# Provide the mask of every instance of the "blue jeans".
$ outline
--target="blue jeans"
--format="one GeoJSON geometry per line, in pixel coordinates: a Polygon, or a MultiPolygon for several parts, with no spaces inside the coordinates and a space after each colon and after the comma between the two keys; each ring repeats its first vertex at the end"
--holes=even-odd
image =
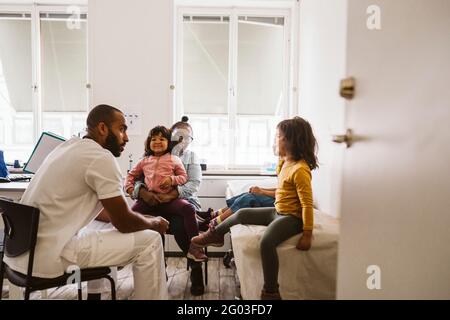
{"type": "Polygon", "coordinates": [[[269,196],[257,194],[247,193],[243,193],[243,194],[236,196],[226,200],[227,206],[234,213],[241,209],[245,208],[266,207],[274,207],[275,199],[269,196]]]}

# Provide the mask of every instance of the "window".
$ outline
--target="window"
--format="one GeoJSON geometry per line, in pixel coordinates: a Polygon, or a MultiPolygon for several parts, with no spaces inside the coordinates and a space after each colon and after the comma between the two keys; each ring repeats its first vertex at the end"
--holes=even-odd
{"type": "Polygon", "coordinates": [[[88,107],[86,86],[87,78],[87,27],[86,16],[81,16],[77,23],[70,23],[71,14],[58,14],[45,12],[40,14],[41,38],[41,74],[43,123],[42,127],[44,131],[51,131],[67,138],[85,129],[86,112],[88,107]]]}
{"type": "Polygon", "coordinates": [[[211,167],[230,169],[245,168],[254,168],[277,161],[272,148],[277,123],[288,116],[291,100],[288,93],[290,73],[290,10],[241,10],[237,9],[223,10],[206,10],[179,8],[177,38],[177,78],[175,106],[175,115],[178,120],[183,115],[189,116],[194,132],[194,140],[191,148],[211,167]]]}
{"type": "Polygon", "coordinates": [[[11,162],[16,159],[26,161],[42,131],[49,131],[67,138],[77,134],[84,128],[88,107],[87,82],[87,16],[83,8],[58,6],[54,7],[33,5],[13,8],[0,6],[0,149],[4,151],[6,161],[11,162]]]}
{"type": "Polygon", "coordinates": [[[34,141],[33,124],[33,113],[32,92],[31,90],[33,82],[32,77],[31,14],[0,14],[0,131],[0,149],[4,151],[5,159],[10,162],[15,159],[24,159],[24,153],[32,147],[34,141]]]}

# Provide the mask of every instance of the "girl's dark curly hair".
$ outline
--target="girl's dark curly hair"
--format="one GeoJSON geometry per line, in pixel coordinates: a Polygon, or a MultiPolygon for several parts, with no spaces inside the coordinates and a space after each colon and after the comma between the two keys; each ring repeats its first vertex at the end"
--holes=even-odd
{"type": "Polygon", "coordinates": [[[171,130],[163,126],[157,126],[152,129],[151,129],[147,138],[145,142],[145,152],[144,156],[150,156],[154,155],[154,153],[150,148],[150,144],[152,137],[157,136],[161,134],[164,138],[168,140],[168,147],[165,153],[163,154],[170,153],[172,150],[171,137],[171,130]]]}
{"type": "Polygon", "coordinates": [[[309,166],[311,170],[318,168],[317,149],[318,148],[316,139],[314,136],[311,126],[309,122],[299,117],[295,117],[292,119],[284,120],[278,124],[277,128],[282,136],[285,138],[286,147],[287,151],[291,154],[295,161],[304,160],[309,166]]]}

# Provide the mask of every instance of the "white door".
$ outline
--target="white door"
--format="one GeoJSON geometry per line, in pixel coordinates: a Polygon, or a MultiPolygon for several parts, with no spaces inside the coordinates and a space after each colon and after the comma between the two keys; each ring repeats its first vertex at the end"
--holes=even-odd
{"type": "Polygon", "coordinates": [[[450,51],[450,0],[348,0],[347,75],[357,78],[356,97],[346,104],[347,126],[364,138],[346,151],[344,165],[341,230],[338,267],[338,299],[450,299],[450,51]],[[366,23],[368,17],[367,8],[372,5],[380,6],[381,30],[369,30],[366,23]]]}

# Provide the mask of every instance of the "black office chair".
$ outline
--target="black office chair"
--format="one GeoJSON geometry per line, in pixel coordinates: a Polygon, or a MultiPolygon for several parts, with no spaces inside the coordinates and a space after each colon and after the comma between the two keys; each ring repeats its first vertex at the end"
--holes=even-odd
{"type": "MultiPolygon", "coordinates": [[[[30,292],[68,285],[67,281],[72,274],[66,273],[61,276],[54,278],[38,278],[32,276],[34,257],[39,221],[40,211],[36,208],[0,199],[0,211],[5,225],[3,247],[0,252],[0,288],[2,288],[4,276],[14,285],[25,288],[25,300],[29,300],[30,292]],[[26,253],[29,252],[29,258],[27,271],[26,275],[13,270],[3,261],[3,256],[16,257],[26,253]]],[[[108,275],[111,271],[109,267],[97,267],[99,268],[80,269],[80,282],[78,290],[78,299],[82,300],[81,282],[104,278],[108,279],[111,284],[111,290],[112,300],[116,300],[115,281],[108,275]]],[[[0,300],[2,298],[0,293],[0,300]]]]}

